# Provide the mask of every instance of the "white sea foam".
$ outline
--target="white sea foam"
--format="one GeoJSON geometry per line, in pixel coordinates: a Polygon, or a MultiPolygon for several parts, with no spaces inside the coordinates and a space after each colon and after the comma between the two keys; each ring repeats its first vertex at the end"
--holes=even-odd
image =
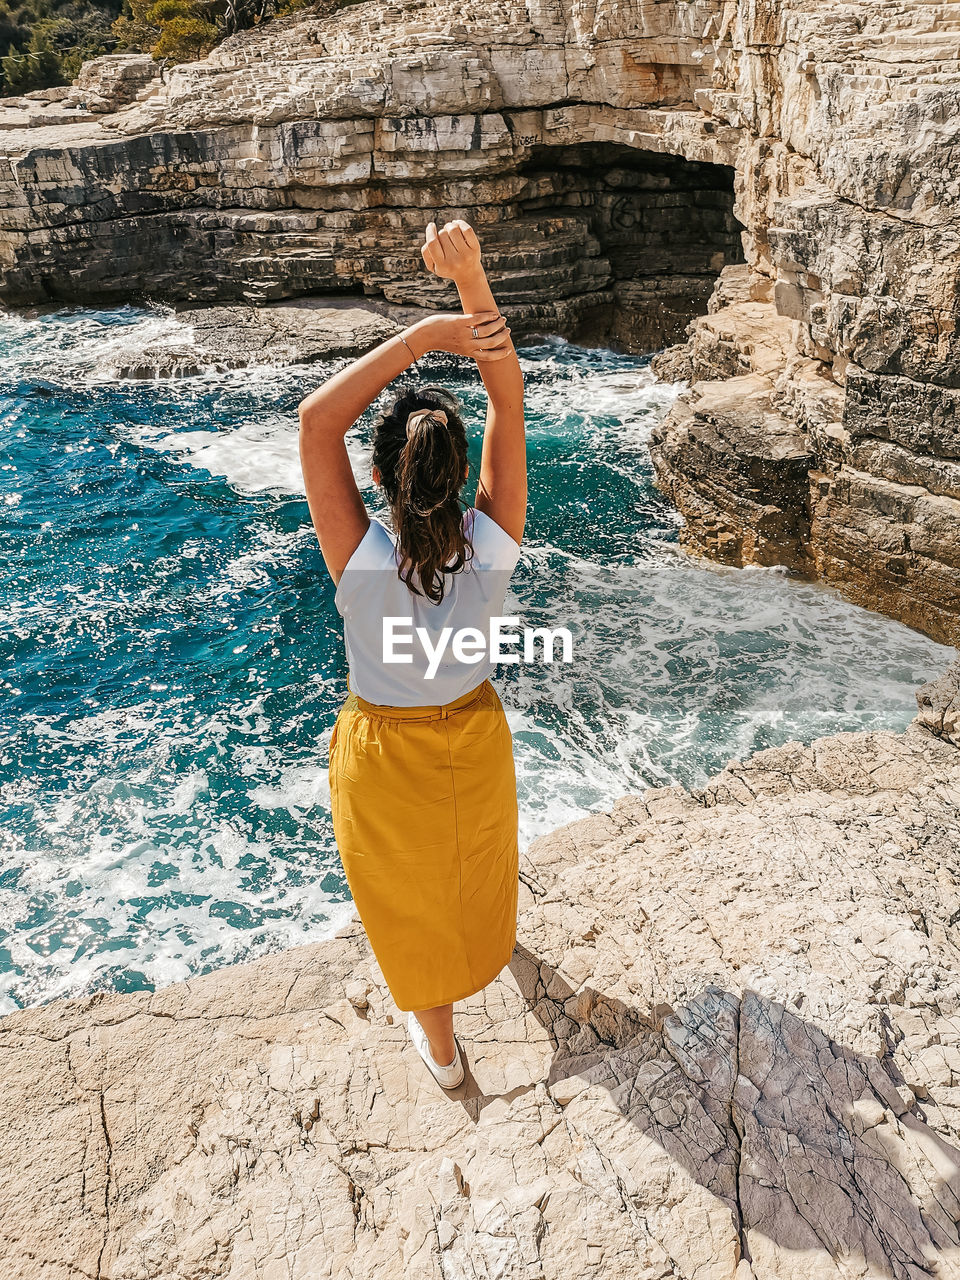
{"type": "Polygon", "coordinates": [[[0,316],[0,380],[10,382],[32,377],[64,383],[89,384],[115,382],[121,368],[132,363],[148,348],[189,348],[193,342],[193,328],[179,320],[171,308],[157,306],[148,311],[129,305],[96,312],[78,307],[25,315],[7,311],[0,316]]]}
{"type": "MultiPolygon", "coordinates": [[[[326,756],[330,709],[343,690],[328,653],[341,640],[333,618],[322,635],[302,635],[295,700],[273,700],[260,681],[275,659],[282,618],[266,613],[232,645],[247,681],[211,705],[185,685],[174,700],[148,667],[139,678],[134,706],[101,706],[95,679],[78,713],[58,718],[30,709],[16,726],[40,757],[64,763],[71,785],[57,793],[27,772],[6,783],[3,800],[30,816],[28,836],[13,827],[3,837],[0,922],[10,954],[9,973],[0,977],[0,1009],[111,985],[121,975],[161,985],[204,969],[330,935],[350,916],[330,828],[326,756]]],[[[914,687],[946,665],[951,652],[904,626],[854,607],[829,588],[794,580],[777,569],[731,569],[690,559],[669,538],[678,517],[660,502],[650,532],[627,536],[610,556],[578,542],[558,546],[540,535],[534,518],[506,606],[530,625],[571,625],[578,659],[571,668],[515,667],[497,680],[515,739],[522,842],[648,785],[699,783],[727,760],[790,737],[806,740],[842,729],[899,727],[911,717],[914,687]]],[[[324,370],[262,368],[126,387],[112,430],[118,440],[189,475],[218,477],[239,496],[302,497],[295,402],[324,370]]],[[[109,647],[120,629],[164,636],[172,604],[217,622],[226,645],[244,601],[274,588],[285,567],[309,555],[324,574],[309,519],[292,529],[251,515],[245,546],[227,552],[202,535],[185,537],[174,553],[156,555],[135,583],[105,563],[96,590],[65,581],[55,603],[41,592],[17,596],[6,614],[7,633],[26,644],[51,636],[109,647]],[[184,561],[198,562],[184,581],[184,561]]],[[[559,437],[575,442],[561,460],[573,487],[588,465],[622,482],[631,498],[616,517],[628,533],[653,499],[642,444],[678,390],[655,381],[647,369],[555,340],[523,357],[533,459],[559,437]]],[[[189,338],[172,313],[119,308],[110,312],[0,318],[0,380],[15,385],[31,378],[96,398],[109,392],[109,374],[146,346],[189,338]]],[[[366,483],[370,466],[368,421],[347,439],[356,472],[366,483]]],[[[476,384],[463,395],[475,410],[483,394],[476,384]]]]}
{"type": "MultiPolygon", "coordinates": [[[[237,491],[245,494],[270,493],[281,495],[302,495],[304,491],[298,432],[295,419],[274,416],[272,420],[259,421],[230,429],[172,432],[144,426],[131,434],[131,438],[144,445],[176,456],[184,463],[223,478],[237,491]]],[[[350,437],[347,441],[348,453],[356,474],[365,480],[371,473],[372,455],[369,447],[350,437]]]]}
{"type": "Polygon", "coordinates": [[[71,790],[52,799],[25,778],[15,798],[22,804],[35,800],[29,858],[9,843],[2,860],[7,874],[17,871],[17,890],[0,893],[0,921],[14,972],[0,976],[0,1009],[102,987],[119,964],[159,985],[183,977],[210,963],[229,963],[330,935],[350,916],[349,904],[333,901],[311,867],[317,855],[308,849],[278,849],[242,814],[223,815],[207,769],[192,764],[177,773],[177,761],[191,748],[216,758],[245,751],[236,736],[246,730],[251,743],[239,775],[246,776],[253,811],[281,806],[311,822],[327,807],[329,795],[322,765],[283,766],[278,749],[261,743],[275,728],[262,714],[262,696],[254,691],[247,702],[224,706],[200,721],[170,718],[146,701],[135,709],[109,709],[78,718],[55,730],[38,721],[38,735],[77,745],[96,742],[97,754],[77,752],[71,790]],[[251,924],[235,923],[246,914],[251,924]]]}

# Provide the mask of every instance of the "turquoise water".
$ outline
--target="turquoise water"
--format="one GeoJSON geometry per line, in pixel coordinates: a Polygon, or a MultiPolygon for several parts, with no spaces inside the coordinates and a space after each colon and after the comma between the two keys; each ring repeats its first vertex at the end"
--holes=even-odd
{"type": "MultiPolygon", "coordinates": [[[[117,381],[116,370],[143,347],[189,340],[189,332],[164,310],[121,309],[0,318],[3,519],[3,746],[0,758],[0,1010],[98,989],[146,988],[332,933],[351,910],[330,830],[325,745],[346,684],[339,620],[302,493],[296,424],[297,401],[343,361],[323,366],[254,369],[151,382],[117,381]]],[[[574,632],[578,660],[571,668],[507,667],[497,681],[515,734],[524,845],[535,835],[646,785],[698,784],[730,759],[772,744],[846,729],[903,727],[915,713],[914,689],[945,666],[952,650],[777,570],[733,570],[692,562],[676,548],[677,518],[653,487],[644,440],[677,391],[654,380],[643,360],[555,342],[522,350],[529,411],[531,507],[524,553],[507,607],[529,625],[564,624],[574,632]]],[[[473,369],[432,357],[427,371],[458,389],[479,425],[483,392],[473,369]]],[[[358,466],[370,474],[366,421],[351,447],[358,466]]]]}

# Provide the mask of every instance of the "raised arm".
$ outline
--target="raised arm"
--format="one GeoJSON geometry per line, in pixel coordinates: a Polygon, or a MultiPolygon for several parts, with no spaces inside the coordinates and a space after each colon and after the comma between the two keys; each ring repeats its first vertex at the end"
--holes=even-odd
{"type": "MultiPolygon", "coordinates": [[[[522,372],[507,327],[508,355],[494,363],[477,363],[488,397],[488,404],[482,447],[480,472],[475,506],[489,516],[519,543],[524,532],[527,504],[527,481],[522,372]]],[[[497,309],[482,263],[479,241],[473,228],[464,220],[454,220],[438,232],[435,223],[429,223],[422,253],[427,266],[436,274],[454,280],[465,313],[497,309]]]]}
{"type": "Polygon", "coordinates": [[[389,383],[428,350],[441,350],[475,358],[481,368],[506,356],[505,324],[493,308],[486,314],[445,313],[429,316],[379,344],[327,380],[299,404],[299,451],[308,506],[325,563],[336,584],[370,524],[345,445],[345,435],[389,383]]]}

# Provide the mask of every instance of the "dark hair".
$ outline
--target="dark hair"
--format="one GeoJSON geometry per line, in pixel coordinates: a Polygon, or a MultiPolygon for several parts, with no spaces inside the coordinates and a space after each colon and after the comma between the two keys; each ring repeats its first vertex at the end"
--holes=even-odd
{"type": "Polygon", "coordinates": [[[460,497],[467,466],[467,441],[458,398],[444,387],[427,385],[402,392],[374,424],[373,465],[379,469],[382,487],[388,502],[400,552],[398,575],[414,593],[441,603],[446,587],[444,575],[462,570],[474,551],[463,531],[463,508],[460,497]],[[419,419],[408,439],[407,421],[411,413],[424,409],[443,410],[447,420],[428,414],[419,419]]]}

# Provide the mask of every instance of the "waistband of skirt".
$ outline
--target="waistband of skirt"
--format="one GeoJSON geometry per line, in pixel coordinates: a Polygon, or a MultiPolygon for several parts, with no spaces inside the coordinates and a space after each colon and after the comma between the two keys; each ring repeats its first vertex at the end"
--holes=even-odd
{"type": "Polygon", "coordinates": [[[447,719],[450,715],[467,709],[480,701],[490,684],[489,679],[483,681],[479,686],[451,702],[444,704],[413,706],[399,706],[374,704],[362,698],[351,690],[348,677],[348,689],[359,707],[364,713],[381,719],[426,721],[447,719]]]}

